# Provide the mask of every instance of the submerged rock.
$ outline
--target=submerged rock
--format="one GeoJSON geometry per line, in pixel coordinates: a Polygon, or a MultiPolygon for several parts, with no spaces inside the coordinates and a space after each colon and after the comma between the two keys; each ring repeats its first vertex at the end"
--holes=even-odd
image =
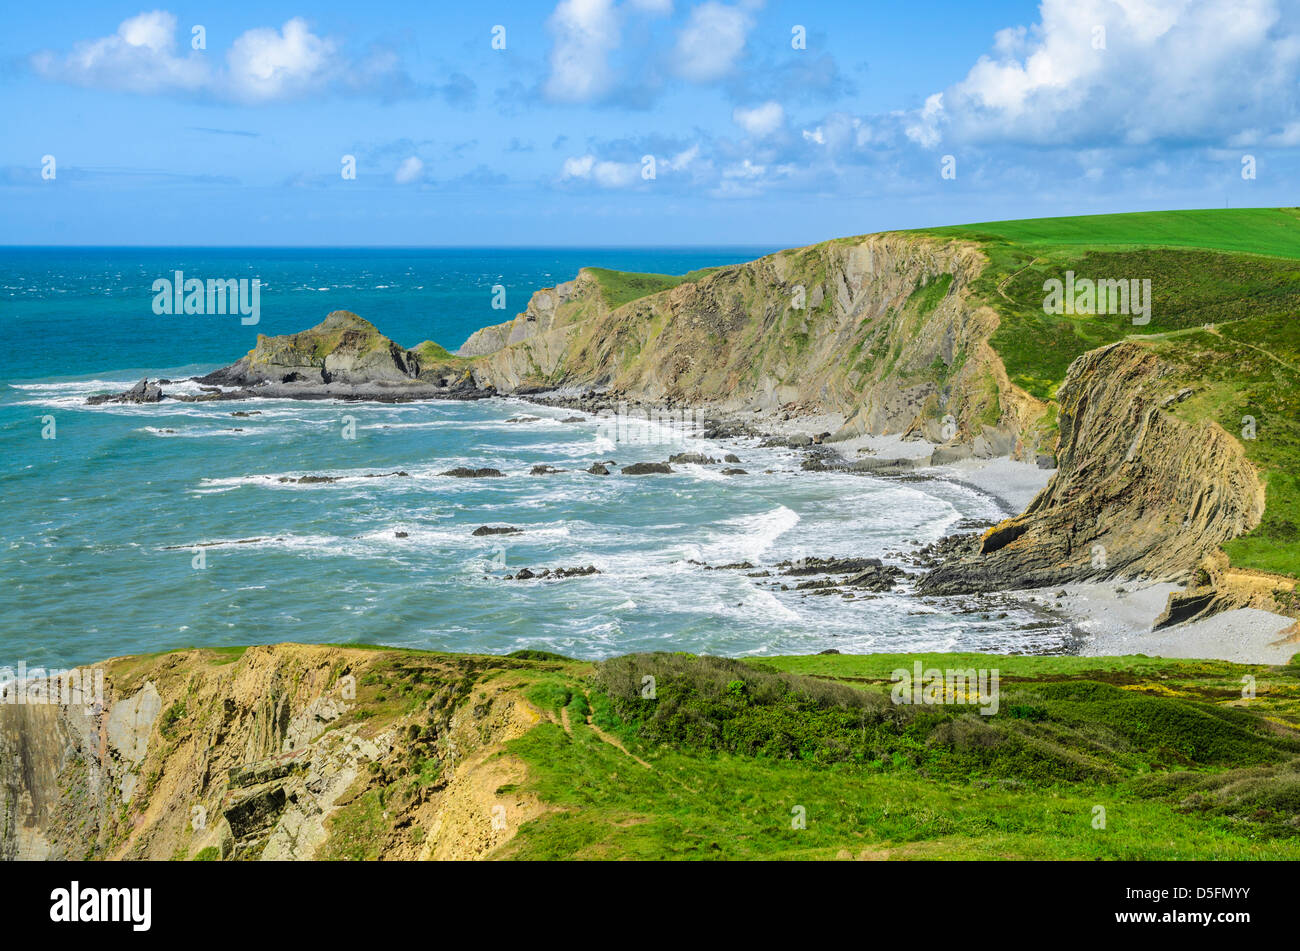
{"type": "Polygon", "coordinates": [[[522,534],[522,530],[512,526],[488,526],[484,525],[477,528],[472,532],[472,536],[481,537],[485,536],[522,534]]]}
{"type": "Polygon", "coordinates": [[[321,484],[338,482],[340,478],[329,476],[308,475],[300,477],[293,477],[281,476],[276,480],[280,483],[309,484],[321,484]]]}

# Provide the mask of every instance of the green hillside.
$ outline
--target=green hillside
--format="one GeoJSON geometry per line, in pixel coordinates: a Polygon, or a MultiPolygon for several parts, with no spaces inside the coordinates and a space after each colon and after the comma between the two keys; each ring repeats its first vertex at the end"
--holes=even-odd
{"type": "Polygon", "coordinates": [[[1300,576],[1300,313],[1300,209],[1227,209],[1159,212],[998,222],[927,230],[921,233],[975,240],[992,262],[972,290],[999,313],[1001,324],[991,339],[1013,382],[1040,399],[1052,399],[1072,360],[1088,350],[1124,339],[1146,343],[1179,371],[1170,388],[1192,387],[1193,396],[1174,410],[1188,420],[1211,419],[1238,436],[1254,421],[1254,438],[1241,438],[1244,447],[1267,481],[1267,513],[1254,533],[1225,546],[1236,566],[1300,576]],[[1073,271],[1077,278],[1150,281],[1150,323],[1135,325],[1131,314],[1061,314],[1045,312],[1046,283],[1073,271]]]}
{"type": "Polygon", "coordinates": [[[1073,859],[1300,858],[1300,731],[1300,669],[1137,657],[1075,658],[932,655],[820,656],[732,660],[676,653],[616,657],[591,669],[564,663],[528,676],[524,693],[554,716],[507,746],[529,764],[528,788],[551,807],[503,850],[506,857],[794,859],[993,858],[1073,859]],[[967,705],[908,706],[891,703],[891,672],[920,660],[926,668],[999,669],[1001,700],[997,713],[986,717],[967,705]],[[1256,677],[1256,698],[1242,698],[1242,676],[1256,677]],[[643,697],[646,676],[655,677],[656,697],[643,697]]]}
{"type": "Polygon", "coordinates": [[[1300,259],[1300,209],[1259,208],[1170,211],[1002,221],[925,230],[931,233],[983,240],[996,240],[1040,249],[1053,248],[1118,248],[1157,247],[1210,249],[1300,259]]]}

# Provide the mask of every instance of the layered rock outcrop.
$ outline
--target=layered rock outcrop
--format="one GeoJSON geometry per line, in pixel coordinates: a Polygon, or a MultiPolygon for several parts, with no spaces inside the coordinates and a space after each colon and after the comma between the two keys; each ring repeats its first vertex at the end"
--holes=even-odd
{"type": "Polygon", "coordinates": [[[1166,411],[1178,394],[1169,392],[1168,371],[1151,351],[1135,343],[1120,343],[1089,352],[1075,360],[1058,394],[1060,435],[1057,472],[1024,513],[986,531],[976,551],[933,571],[920,585],[921,593],[944,594],[995,589],[1039,587],[1074,581],[1138,575],[1157,580],[1182,580],[1220,544],[1257,526],[1264,510],[1265,488],[1239,443],[1215,423],[1189,424],[1166,411]]]}
{"type": "Polygon", "coordinates": [[[615,395],[642,402],[680,401],[725,412],[793,406],[797,412],[832,412],[846,418],[840,437],[861,433],[917,433],[937,442],[978,444],[982,454],[1013,451],[1024,455],[1046,406],[1011,385],[988,339],[999,322],[995,311],[974,301],[968,289],[987,261],[974,244],[902,234],[882,234],[785,251],[743,264],[712,269],[698,277],[611,309],[597,273],[584,269],[574,281],[538,292],[515,320],[476,332],[458,353],[472,360],[477,383],[506,393],[556,387],[602,387],[615,395]]]}
{"type": "Polygon", "coordinates": [[[430,341],[408,351],[381,333],[368,321],[349,311],[332,311],[321,324],[296,334],[270,337],[259,334],[256,347],[235,363],[198,379],[199,384],[258,389],[258,395],[301,397],[350,395],[365,397],[375,394],[408,398],[445,398],[458,395],[481,395],[466,365],[430,341]]]}
{"type": "Polygon", "coordinates": [[[279,644],[239,652],[196,650],[110,661],[96,669],[104,673],[102,704],[0,702],[0,859],[343,858],[480,858],[508,839],[539,807],[532,796],[498,790],[522,779],[523,766],[502,752],[502,745],[540,722],[539,712],[487,674],[524,666],[519,660],[279,644]]]}

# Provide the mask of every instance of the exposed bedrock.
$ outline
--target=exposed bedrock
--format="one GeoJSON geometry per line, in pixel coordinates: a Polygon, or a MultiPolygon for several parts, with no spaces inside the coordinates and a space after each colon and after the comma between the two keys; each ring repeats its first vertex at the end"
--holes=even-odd
{"type": "Polygon", "coordinates": [[[1156,580],[1185,580],[1200,561],[1226,541],[1255,527],[1264,510],[1264,486],[1238,443],[1215,423],[1190,424],[1167,412],[1166,371],[1152,353],[1137,344],[1119,343],[1084,354],[1073,363],[1059,393],[1059,469],[1022,515],[1006,520],[985,532],[975,552],[938,567],[919,584],[922,594],[945,594],[998,589],[1037,587],[1084,580],[1137,575],[1156,580]]]}
{"type": "Polygon", "coordinates": [[[996,312],[972,299],[968,286],[987,266],[983,254],[972,244],[903,234],[881,234],[780,252],[751,262],[713,269],[674,286],[611,309],[597,272],[584,268],[573,281],[539,291],[513,320],[475,332],[457,354],[473,360],[475,381],[503,392],[531,392],[551,387],[602,388],[609,398],[644,403],[698,406],[721,412],[786,408],[798,414],[823,412],[841,415],[847,422],[831,439],[861,434],[909,433],[939,443],[952,440],[970,445],[982,456],[1013,453],[1033,459],[1023,442],[1036,440],[1034,426],[1047,407],[1011,385],[988,339],[999,323],[996,312]]]}

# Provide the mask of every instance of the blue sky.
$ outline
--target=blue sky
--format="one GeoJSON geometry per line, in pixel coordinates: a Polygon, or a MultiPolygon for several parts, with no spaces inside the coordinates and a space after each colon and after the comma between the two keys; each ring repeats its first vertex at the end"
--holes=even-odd
{"type": "Polygon", "coordinates": [[[1295,205],[1300,135],[1300,5],[1286,0],[1075,0],[893,3],[874,0],[584,0],[375,3],[172,3],[160,8],[100,2],[11,5],[0,44],[0,92],[6,129],[0,147],[0,244],[455,246],[800,245],[844,234],[1004,218],[1170,208],[1295,205]],[[347,155],[356,157],[356,178],[340,174],[347,155]]]}

